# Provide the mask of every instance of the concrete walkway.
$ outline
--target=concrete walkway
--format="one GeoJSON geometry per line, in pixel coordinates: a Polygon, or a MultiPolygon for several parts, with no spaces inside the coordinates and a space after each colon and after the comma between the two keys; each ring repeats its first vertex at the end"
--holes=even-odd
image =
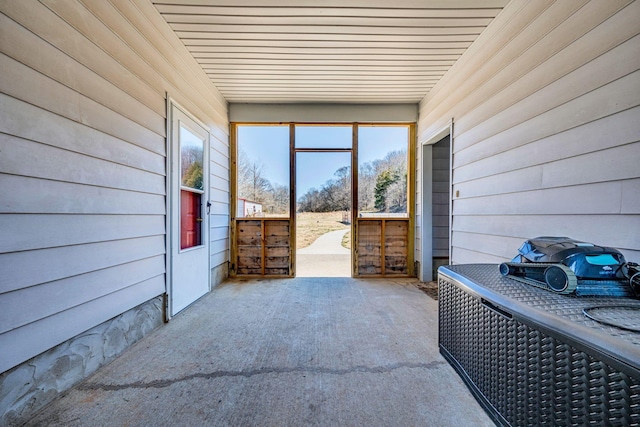
{"type": "Polygon", "coordinates": [[[342,239],[349,229],[344,229],[327,233],[321,236],[310,245],[305,248],[297,250],[296,255],[296,277],[351,277],[351,258],[350,251],[342,246],[342,239]]]}
{"type": "Polygon", "coordinates": [[[130,349],[122,356],[48,406],[26,425],[31,426],[421,426],[488,426],[493,425],[454,371],[437,352],[437,302],[420,291],[408,280],[359,280],[348,278],[318,279],[298,278],[278,280],[238,280],[226,282],[130,349]]]}
{"type": "Polygon", "coordinates": [[[342,240],[344,236],[350,229],[342,229],[323,234],[319,237],[310,245],[308,247],[297,250],[297,254],[310,254],[315,255],[322,254],[345,255],[350,255],[350,251],[342,246],[342,240]]]}

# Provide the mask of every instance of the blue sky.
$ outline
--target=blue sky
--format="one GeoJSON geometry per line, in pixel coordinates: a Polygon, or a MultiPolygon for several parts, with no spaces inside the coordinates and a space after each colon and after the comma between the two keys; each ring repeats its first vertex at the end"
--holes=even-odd
{"type": "MultiPolygon", "coordinates": [[[[238,126],[239,146],[252,162],[258,162],[262,164],[264,175],[272,183],[289,186],[289,126],[238,126]]],[[[329,179],[333,178],[333,173],[340,167],[348,165],[349,158],[347,153],[297,153],[297,196],[299,197],[312,187],[319,188],[329,179]]],[[[359,163],[363,163],[382,158],[389,152],[407,148],[408,134],[408,127],[374,127],[360,126],[359,131],[359,163]]],[[[296,147],[315,148],[349,148],[351,143],[351,126],[296,126],[296,147]]]]}

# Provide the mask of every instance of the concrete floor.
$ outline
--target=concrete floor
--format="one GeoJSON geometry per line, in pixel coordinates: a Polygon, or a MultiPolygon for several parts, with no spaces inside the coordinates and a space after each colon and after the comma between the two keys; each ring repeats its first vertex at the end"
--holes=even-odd
{"type": "Polygon", "coordinates": [[[135,345],[122,356],[48,406],[26,425],[33,426],[416,426],[488,426],[493,425],[454,371],[437,352],[437,302],[418,290],[410,280],[366,280],[346,278],[297,278],[280,280],[235,280],[224,283],[152,334],[135,345]]]}

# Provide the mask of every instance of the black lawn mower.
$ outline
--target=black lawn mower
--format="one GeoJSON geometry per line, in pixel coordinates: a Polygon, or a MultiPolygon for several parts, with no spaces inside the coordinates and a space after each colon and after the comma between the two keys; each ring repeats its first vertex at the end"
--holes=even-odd
{"type": "Polygon", "coordinates": [[[616,249],[579,241],[566,237],[538,237],[524,242],[516,256],[509,262],[500,264],[500,274],[530,285],[542,288],[556,293],[580,296],[630,297],[640,298],[640,266],[636,263],[627,262],[622,254],[616,249]]]}

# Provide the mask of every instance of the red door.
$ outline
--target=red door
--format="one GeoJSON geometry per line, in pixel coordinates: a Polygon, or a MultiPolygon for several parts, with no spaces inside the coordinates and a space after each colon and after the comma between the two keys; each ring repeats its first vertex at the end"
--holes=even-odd
{"type": "Polygon", "coordinates": [[[202,245],[202,234],[201,229],[202,222],[201,211],[202,207],[201,202],[201,194],[185,190],[181,190],[181,199],[180,203],[181,207],[180,220],[181,227],[180,232],[180,248],[184,249],[196,246],[202,245]]]}

